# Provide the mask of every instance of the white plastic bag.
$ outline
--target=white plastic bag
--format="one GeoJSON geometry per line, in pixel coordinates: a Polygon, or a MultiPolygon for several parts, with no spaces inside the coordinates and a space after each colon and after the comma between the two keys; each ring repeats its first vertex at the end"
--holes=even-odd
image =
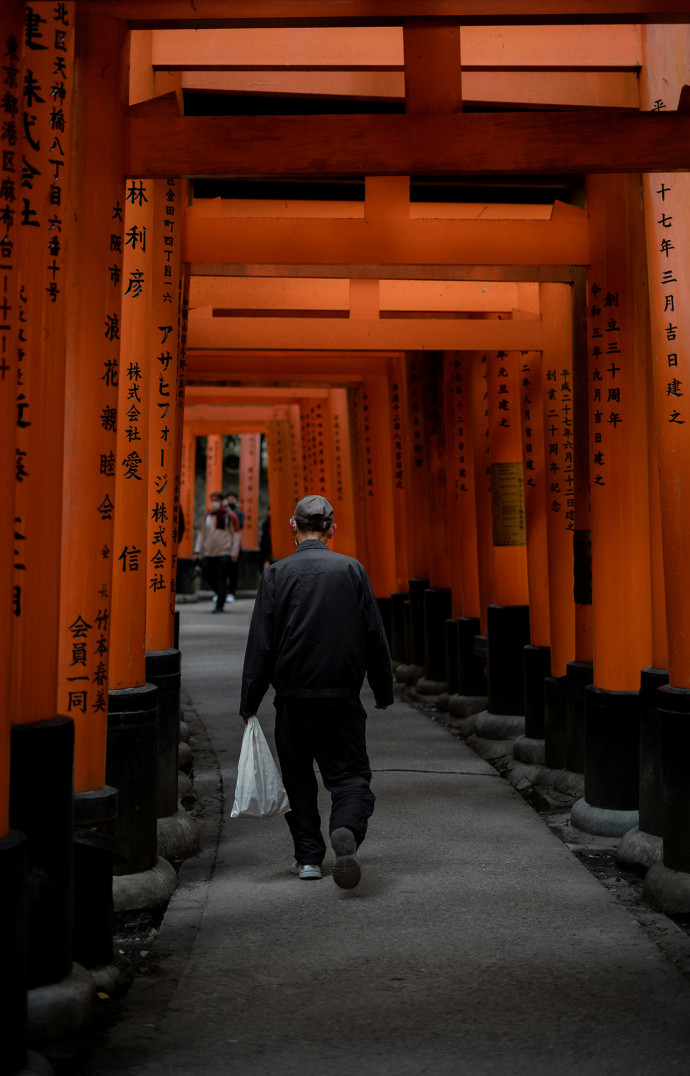
{"type": "Polygon", "coordinates": [[[231,813],[231,817],[258,817],[263,818],[280,815],[290,810],[289,804],[279,771],[273,758],[267,741],[257,718],[253,716],[248,721],[245,727],[239,760],[234,804],[231,813]]]}

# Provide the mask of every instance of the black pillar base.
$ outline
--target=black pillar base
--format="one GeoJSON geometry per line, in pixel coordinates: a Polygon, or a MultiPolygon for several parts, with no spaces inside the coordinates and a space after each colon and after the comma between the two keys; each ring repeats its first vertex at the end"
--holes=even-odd
{"type": "Polygon", "coordinates": [[[566,676],[556,678],[548,676],[544,682],[544,728],[545,750],[545,764],[548,768],[557,770],[568,768],[567,747],[567,716],[568,680],[566,676]]]}
{"type": "Polygon", "coordinates": [[[419,666],[425,666],[426,662],[424,610],[424,594],[429,586],[429,579],[410,579],[409,584],[411,657],[409,663],[419,666]]]}
{"type": "Polygon", "coordinates": [[[575,661],[567,663],[567,682],[568,686],[567,709],[567,768],[573,772],[584,773],[585,760],[585,689],[593,682],[594,676],[592,663],[575,661]]]}
{"type": "Polygon", "coordinates": [[[423,604],[426,675],[426,680],[446,685],[446,668],[445,625],[452,612],[452,599],[450,589],[440,588],[427,588],[424,592],[423,604]]]}
{"type": "Polygon", "coordinates": [[[658,689],[658,714],[665,808],[663,822],[663,866],[672,871],[690,873],[690,782],[688,778],[687,762],[690,745],[690,690],[665,685],[658,689]]]}
{"type": "Polygon", "coordinates": [[[29,989],[56,983],[69,975],[72,967],[73,879],[72,795],[74,728],[71,718],[59,716],[49,720],[13,726],[11,735],[10,826],[26,835],[28,872],[27,983],[29,989]]]}
{"type": "Polygon", "coordinates": [[[5,985],[3,1005],[4,1027],[2,1054],[8,1073],[14,1073],[24,1068],[27,1058],[26,1035],[27,1023],[27,843],[24,834],[11,830],[0,842],[0,921],[3,925],[2,975],[5,985]]]}
{"type": "Polygon", "coordinates": [[[663,837],[664,809],[664,795],[660,732],[658,718],[658,706],[660,698],[658,689],[668,684],[669,675],[668,670],[650,667],[642,670],[640,693],[640,746],[639,829],[645,833],[658,837],[663,837]]]}
{"type": "Polygon", "coordinates": [[[405,629],[406,609],[405,604],[409,599],[409,594],[405,592],[396,592],[391,595],[391,635],[390,644],[392,660],[397,663],[402,663],[406,660],[405,637],[405,629]]]}
{"type": "Polygon", "coordinates": [[[525,736],[531,739],[545,739],[545,718],[544,681],[551,674],[550,659],[550,648],[531,645],[524,646],[523,654],[524,670],[525,732],[525,736]]]}
{"type": "Polygon", "coordinates": [[[156,748],[158,711],[157,706],[157,688],[150,683],[137,687],[110,691],[106,767],[106,782],[118,790],[118,835],[123,862],[115,866],[114,874],[127,874],[145,871],[153,867],[157,858],[156,794],[157,772],[156,748]]]}
{"type": "Polygon", "coordinates": [[[178,760],[181,671],[181,654],[177,648],[146,653],[146,681],[158,688],[157,761],[157,782],[156,809],[157,817],[167,817],[176,814],[178,802],[178,760]]]}
{"type": "Polygon", "coordinates": [[[633,812],[637,810],[639,799],[639,723],[640,701],[639,692],[605,690],[590,684],[585,690],[585,801],[590,807],[611,811],[633,812]]]}
{"type": "Polygon", "coordinates": [[[118,801],[117,790],[108,785],[98,790],[74,794],[74,958],[79,964],[88,968],[105,965],[112,960],[114,920],[112,886],[113,864],[122,860],[115,834],[117,821],[118,801]]]}
{"type": "Polygon", "coordinates": [[[450,618],[445,621],[445,645],[446,677],[447,691],[450,696],[458,693],[458,620],[450,618]]]}
{"type": "Polygon", "coordinates": [[[481,626],[479,618],[471,617],[461,617],[457,619],[458,647],[458,694],[464,696],[483,697],[487,695],[486,660],[485,647],[477,647],[477,640],[480,636],[481,626]]]}
{"type": "Polygon", "coordinates": [[[488,608],[488,709],[490,713],[508,715],[524,715],[524,690],[523,649],[529,642],[529,606],[500,606],[492,604],[488,608]]]}
{"type": "Polygon", "coordinates": [[[177,562],[176,585],[176,593],[180,594],[189,595],[193,594],[197,591],[198,562],[193,558],[178,557],[177,562]]]}

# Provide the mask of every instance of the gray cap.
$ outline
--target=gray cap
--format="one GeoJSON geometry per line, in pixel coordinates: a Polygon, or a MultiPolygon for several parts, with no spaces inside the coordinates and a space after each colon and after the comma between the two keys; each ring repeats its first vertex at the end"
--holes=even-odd
{"type": "Polygon", "coordinates": [[[298,527],[303,530],[326,530],[331,526],[333,519],[333,507],[327,499],[319,495],[309,495],[302,498],[296,506],[293,514],[298,527]]]}

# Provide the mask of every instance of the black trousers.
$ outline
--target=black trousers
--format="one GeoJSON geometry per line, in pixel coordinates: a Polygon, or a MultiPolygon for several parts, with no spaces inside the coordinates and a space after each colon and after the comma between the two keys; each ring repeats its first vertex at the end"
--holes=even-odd
{"type": "Polygon", "coordinates": [[[223,555],[218,557],[202,557],[202,572],[207,582],[216,594],[216,608],[222,610],[226,599],[228,568],[231,561],[231,557],[223,555]]]}
{"type": "Polygon", "coordinates": [[[352,830],[358,847],[365,838],[368,820],[374,809],[375,797],[370,787],[371,772],[366,745],[366,713],[358,698],[338,699],[275,698],[276,716],[275,740],[283,779],[291,809],[285,816],[294,841],[295,858],[299,864],[321,864],[326,852],[317,800],[319,790],[313,764],[318,764],[324,786],[331,795],[329,833],[342,826],[352,830]]]}

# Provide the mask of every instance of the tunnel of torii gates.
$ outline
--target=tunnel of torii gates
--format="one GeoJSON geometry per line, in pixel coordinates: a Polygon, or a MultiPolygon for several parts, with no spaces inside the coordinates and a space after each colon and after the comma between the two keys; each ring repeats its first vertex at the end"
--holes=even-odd
{"type": "Polygon", "coordinates": [[[572,820],[585,831],[626,835],[648,872],[646,898],[671,911],[690,912],[690,574],[688,570],[690,259],[690,15],[684,0],[502,0],[487,13],[480,0],[341,0],[198,0],[4,3],[0,12],[3,57],[0,144],[0,422],[2,502],[0,729],[0,905],[11,923],[3,965],[13,986],[11,1063],[22,1066],[28,989],[55,984],[112,956],[112,906],[123,907],[122,880],[162,876],[161,837],[184,822],[177,791],[180,661],[175,628],[176,568],[191,556],[195,437],[207,437],[210,483],[223,435],[241,434],[243,494],[255,542],[258,437],[266,436],[274,553],[290,554],[289,514],[301,493],[319,491],[333,500],[338,527],[333,546],[366,564],[387,626],[398,679],[455,704],[481,699],[491,715],[525,715],[519,756],[585,780],[572,820]],[[188,524],[178,551],[179,504],[188,524]]]}

